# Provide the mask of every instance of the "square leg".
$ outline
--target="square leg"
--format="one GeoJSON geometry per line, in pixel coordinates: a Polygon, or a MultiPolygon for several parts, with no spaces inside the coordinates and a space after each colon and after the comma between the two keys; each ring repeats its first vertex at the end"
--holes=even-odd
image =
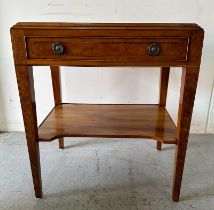
{"type": "MultiPolygon", "coordinates": [[[[60,68],[57,66],[50,66],[51,70],[51,74],[52,80],[53,90],[55,105],[58,105],[62,103],[61,88],[61,83],[60,68]]],[[[60,149],[64,149],[64,138],[59,138],[59,147],[60,149]]]]}
{"type": "Polygon", "coordinates": [[[199,67],[185,67],[187,68],[183,68],[182,74],[181,85],[180,93],[179,108],[178,115],[177,130],[176,135],[177,141],[175,157],[173,182],[172,197],[173,201],[178,202],[179,200],[180,191],[181,185],[184,166],[187,146],[190,127],[191,121],[194,102],[196,89],[197,85],[199,71],[199,67]]]}
{"type": "MultiPolygon", "coordinates": [[[[159,103],[160,105],[165,107],[166,105],[167,93],[168,87],[169,75],[170,71],[170,67],[161,67],[160,78],[160,86],[159,99],[159,103]]],[[[156,149],[160,151],[162,147],[162,142],[157,141],[156,145],[156,149]]]]}
{"type": "Polygon", "coordinates": [[[33,76],[32,67],[26,66],[16,66],[16,73],[18,86],[23,116],[26,136],[29,156],[31,168],[34,187],[35,192],[35,196],[38,198],[42,198],[42,191],[41,172],[40,163],[39,146],[38,137],[37,122],[36,113],[35,96],[34,91],[33,76]]]}

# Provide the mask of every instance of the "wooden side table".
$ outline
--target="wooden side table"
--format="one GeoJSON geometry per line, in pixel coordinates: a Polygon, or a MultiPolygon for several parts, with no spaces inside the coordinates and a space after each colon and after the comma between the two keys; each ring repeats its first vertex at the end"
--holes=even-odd
{"type": "Polygon", "coordinates": [[[172,197],[173,201],[178,201],[179,197],[188,139],[194,101],[199,71],[204,32],[202,28],[195,24],[98,24],[56,23],[18,23],[11,28],[11,34],[15,66],[26,135],[36,198],[42,198],[42,188],[40,172],[39,142],[59,139],[59,147],[63,149],[63,137],[116,137],[148,138],[157,140],[157,149],[161,150],[162,143],[171,144],[176,144],[172,197]],[[159,104],[150,105],[138,105],[76,104],[63,104],[61,100],[60,73],[59,66],[103,67],[104,66],[142,66],[146,67],[157,66],[161,67],[160,92],[159,104]],[[50,66],[52,78],[55,106],[42,123],[37,127],[36,105],[35,101],[32,69],[32,65],[50,66]],[[169,74],[171,66],[182,67],[182,76],[177,127],[173,122],[166,109],[166,100],[169,74]]]}

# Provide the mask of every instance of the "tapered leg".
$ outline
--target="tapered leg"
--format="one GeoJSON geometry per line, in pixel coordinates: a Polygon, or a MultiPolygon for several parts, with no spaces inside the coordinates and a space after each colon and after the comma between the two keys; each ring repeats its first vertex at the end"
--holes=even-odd
{"type": "MultiPolygon", "coordinates": [[[[55,105],[60,105],[62,103],[61,90],[61,83],[60,70],[58,66],[50,66],[51,70],[51,74],[52,80],[53,90],[55,105]]],[[[64,149],[64,138],[59,138],[59,147],[60,149],[64,149]]]]}
{"type": "MultiPolygon", "coordinates": [[[[167,94],[168,87],[169,75],[170,71],[170,67],[163,67],[161,68],[160,79],[160,86],[159,101],[159,105],[164,106],[165,108],[166,104],[167,94]]],[[[161,150],[162,144],[161,142],[157,141],[157,145],[156,146],[157,150],[161,150]]]]}
{"type": "Polygon", "coordinates": [[[189,132],[191,121],[194,102],[196,89],[197,85],[199,71],[199,67],[186,67],[188,68],[183,68],[182,72],[181,87],[180,94],[179,107],[178,118],[177,127],[177,131],[176,135],[177,141],[175,158],[174,171],[173,183],[172,196],[173,201],[179,201],[180,190],[181,186],[183,172],[185,159],[188,140],[189,132]]]}
{"type": "Polygon", "coordinates": [[[36,113],[35,96],[34,91],[33,76],[32,67],[24,66],[16,66],[16,73],[18,86],[22,110],[26,136],[29,155],[32,174],[35,193],[36,198],[41,198],[42,196],[42,191],[41,174],[40,163],[39,146],[38,139],[37,120],[36,113]]]}

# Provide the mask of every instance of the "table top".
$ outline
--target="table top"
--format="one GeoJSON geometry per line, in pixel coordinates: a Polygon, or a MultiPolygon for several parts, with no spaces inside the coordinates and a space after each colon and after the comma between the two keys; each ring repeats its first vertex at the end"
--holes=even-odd
{"type": "Polygon", "coordinates": [[[11,28],[32,28],[51,29],[55,28],[59,29],[82,28],[108,28],[112,29],[125,28],[130,28],[137,29],[135,28],[144,29],[154,29],[152,28],[161,29],[175,29],[180,30],[178,29],[187,30],[202,30],[202,29],[198,24],[194,23],[77,23],[57,22],[18,22],[11,28]]]}

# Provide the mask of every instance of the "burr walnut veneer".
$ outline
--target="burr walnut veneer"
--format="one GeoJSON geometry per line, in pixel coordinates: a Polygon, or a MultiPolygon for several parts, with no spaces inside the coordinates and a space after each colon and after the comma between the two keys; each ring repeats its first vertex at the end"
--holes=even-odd
{"type": "Polygon", "coordinates": [[[119,24],[57,23],[18,23],[11,28],[11,34],[15,66],[26,135],[36,198],[42,198],[42,191],[39,150],[39,142],[59,139],[59,147],[64,148],[64,137],[118,137],[149,138],[157,141],[157,149],[161,150],[162,143],[175,144],[176,148],[172,196],[173,201],[178,201],[179,197],[186,152],[189,132],[200,64],[204,32],[202,28],[195,24],[119,24]],[[160,83],[160,94],[159,103],[151,105],[135,104],[63,104],[61,98],[60,71],[59,66],[105,67],[124,66],[139,66],[148,67],[153,66],[161,68],[160,83]],[[35,99],[32,69],[34,65],[45,66],[50,66],[55,104],[54,108],[41,124],[37,127],[36,104],[35,99]],[[178,118],[177,124],[175,125],[166,109],[166,101],[170,67],[182,67],[182,72],[178,118]]]}

